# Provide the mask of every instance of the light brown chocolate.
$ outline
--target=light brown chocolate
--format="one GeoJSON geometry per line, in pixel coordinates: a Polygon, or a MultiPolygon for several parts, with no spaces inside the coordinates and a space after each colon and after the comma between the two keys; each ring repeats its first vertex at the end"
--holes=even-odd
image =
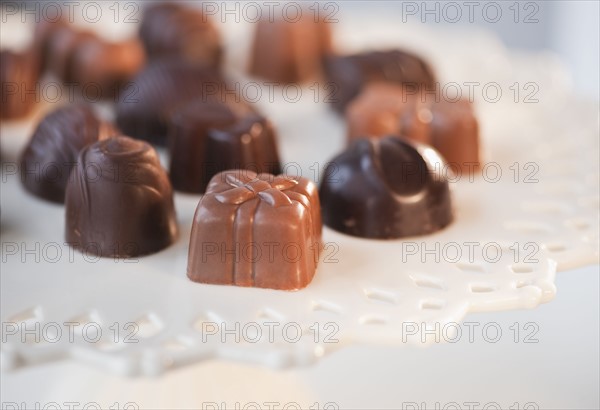
{"type": "Polygon", "coordinates": [[[245,170],[232,170],[215,174],[197,208],[192,227],[187,274],[192,281],[210,284],[232,285],[287,290],[295,290],[303,288],[309,284],[314,276],[321,247],[321,223],[320,206],[317,188],[309,179],[281,175],[259,174],[245,170]]]}

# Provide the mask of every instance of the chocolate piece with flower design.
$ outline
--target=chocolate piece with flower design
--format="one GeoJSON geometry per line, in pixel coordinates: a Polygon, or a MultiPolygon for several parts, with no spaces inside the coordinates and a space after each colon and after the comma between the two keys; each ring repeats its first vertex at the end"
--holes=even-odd
{"type": "Polygon", "coordinates": [[[248,170],[228,170],[214,176],[197,208],[192,228],[187,273],[189,278],[195,282],[288,290],[299,290],[310,283],[315,273],[321,248],[321,221],[319,197],[316,185],[306,178],[267,174],[257,174],[248,170]]]}

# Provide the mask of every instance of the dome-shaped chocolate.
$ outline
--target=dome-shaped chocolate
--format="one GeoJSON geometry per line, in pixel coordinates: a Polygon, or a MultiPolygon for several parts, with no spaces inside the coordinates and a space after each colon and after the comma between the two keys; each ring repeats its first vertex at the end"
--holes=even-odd
{"type": "Polygon", "coordinates": [[[150,145],[142,141],[126,137],[113,137],[90,145],[82,150],[68,185],[66,195],[66,240],[70,245],[83,251],[105,257],[134,257],[157,252],[173,243],[177,235],[177,228],[171,184],[165,171],[161,166],[157,153],[150,145]]]}
{"type": "Polygon", "coordinates": [[[117,125],[125,134],[154,143],[162,145],[166,144],[169,114],[177,107],[195,98],[212,99],[218,99],[222,96],[220,92],[225,86],[225,82],[216,71],[198,66],[181,60],[162,60],[149,65],[136,76],[121,93],[116,109],[117,113],[117,125]]]}
{"type": "Polygon", "coordinates": [[[180,58],[193,63],[215,67],[219,66],[222,55],[221,39],[217,30],[210,20],[201,10],[172,3],[165,3],[151,6],[145,10],[139,32],[140,37],[144,45],[148,58],[153,60],[163,58],[180,58]]]}
{"type": "Polygon", "coordinates": [[[79,152],[85,147],[90,144],[117,134],[117,130],[110,124],[97,118],[91,107],[84,105],[72,105],[60,108],[50,113],[40,122],[21,157],[21,180],[27,191],[41,198],[58,203],[64,203],[66,186],[71,172],[76,163],[79,152]]]}
{"type": "Polygon", "coordinates": [[[395,137],[387,137],[380,139],[361,139],[356,141],[345,151],[333,159],[326,169],[320,189],[320,194],[324,224],[337,231],[359,237],[379,239],[400,238],[433,233],[448,225],[452,220],[452,211],[449,185],[443,173],[443,160],[435,150],[425,145],[417,144],[395,137]]]}
{"type": "Polygon", "coordinates": [[[172,116],[169,144],[171,156],[170,177],[175,189],[186,192],[203,193],[212,177],[222,171],[233,169],[249,169],[258,173],[270,173],[277,174],[281,172],[274,129],[268,120],[255,112],[246,103],[231,101],[226,102],[198,100],[183,107],[172,116]]]}

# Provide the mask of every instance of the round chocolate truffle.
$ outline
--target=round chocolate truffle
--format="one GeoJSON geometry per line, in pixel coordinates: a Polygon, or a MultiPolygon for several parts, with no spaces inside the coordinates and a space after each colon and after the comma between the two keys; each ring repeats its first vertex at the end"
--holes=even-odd
{"type": "Polygon", "coordinates": [[[315,19],[311,10],[304,10],[301,18],[296,21],[290,21],[283,18],[277,19],[264,18],[257,23],[255,33],[250,66],[250,74],[275,82],[286,83],[300,82],[315,78],[321,71],[323,58],[332,52],[331,30],[323,18],[315,19]]]}
{"type": "Polygon", "coordinates": [[[122,87],[140,71],[144,64],[145,58],[143,49],[140,42],[136,39],[129,40],[117,43],[111,43],[96,39],[90,39],[79,44],[73,52],[72,62],[72,74],[75,81],[81,87],[95,86],[102,98],[112,98],[119,93],[122,87]]]}
{"type": "Polygon", "coordinates": [[[127,137],[113,137],[90,145],[82,150],[67,187],[66,198],[66,240],[70,245],[83,251],[103,257],[117,257],[121,258],[141,256],[157,252],[172,244],[176,238],[178,229],[175,214],[172,188],[165,170],[161,166],[156,151],[147,143],[127,137]]]}
{"type": "Polygon", "coordinates": [[[209,99],[221,97],[221,91],[225,86],[225,82],[215,70],[198,66],[181,60],[161,60],[148,65],[130,82],[120,94],[116,110],[117,116],[116,123],[125,134],[160,145],[166,145],[169,115],[175,108],[193,99],[202,98],[209,99]]]}
{"type": "Polygon", "coordinates": [[[198,100],[184,106],[173,115],[170,136],[170,150],[171,156],[170,175],[174,188],[181,191],[196,193],[203,193],[212,177],[218,173],[230,169],[249,169],[258,173],[280,174],[280,166],[274,129],[268,120],[255,112],[246,103],[231,101],[226,102],[198,100]]]}
{"type": "Polygon", "coordinates": [[[326,169],[320,191],[324,224],[337,231],[359,237],[377,239],[391,239],[430,234],[447,226],[452,220],[452,211],[450,191],[447,179],[443,173],[443,159],[435,150],[427,146],[395,137],[387,137],[380,139],[363,139],[355,141],[346,151],[333,159],[326,169]]]}
{"type": "Polygon", "coordinates": [[[433,71],[426,62],[419,57],[410,53],[399,50],[391,50],[387,51],[377,51],[361,53],[347,56],[331,56],[325,59],[325,70],[328,80],[332,85],[334,91],[330,99],[334,109],[343,113],[349,102],[358,95],[365,85],[372,82],[385,82],[398,84],[414,91],[422,88],[433,89],[436,80],[433,71]]]}
{"type": "Polygon", "coordinates": [[[34,133],[21,157],[21,180],[26,190],[39,198],[58,203],[64,203],[66,186],[71,172],[76,163],[79,152],[85,147],[90,144],[117,134],[118,132],[111,124],[101,120],[96,117],[91,107],[84,105],[72,105],[60,108],[52,112],[41,121],[34,133]]]}
{"type": "Polygon", "coordinates": [[[149,59],[153,60],[163,58],[181,58],[189,62],[216,67],[220,65],[222,54],[222,49],[220,36],[216,28],[208,18],[198,9],[172,3],[164,3],[148,7],[144,12],[139,34],[149,59]]]}
{"type": "Polygon", "coordinates": [[[1,89],[0,114],[0,119],[15,119],[27,116],[33,109],[37,101],[37,83],[39,74],[38,70],[39,66],[36,56],[29,52],[19,53],[4,50],[0,52],[0,85],[1,89]]]}

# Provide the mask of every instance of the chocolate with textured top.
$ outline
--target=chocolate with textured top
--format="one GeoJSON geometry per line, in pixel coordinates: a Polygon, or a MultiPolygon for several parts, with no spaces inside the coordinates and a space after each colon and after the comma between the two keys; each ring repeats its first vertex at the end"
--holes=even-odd
{"type": "Polygon", "coordinates": [[[332,39],[330,27],[323,18],[315,19],[311,10],[304,10],[300,19],[296,21],[290,21],[283,18],[275,19],[266,17],[260,20],[256,25],[250,65],[250,74],[276,82],[285,83],[302,82],[316,77],[321,71],[323,58],[327,55],[332,53],[332,39]]]}
{"type": "Polygon", "coordinates": [[[194,99],[219,100],[222,95],[220,91],[226,87],[224,79],[215,70],[198,66],[181,60],[161,60],[148,65],[135,77],[121,93],[116,108],[117,116],[116,123],[125,134],[154,143],[162,145],[166,144],[170,114],[179,106],[183,105],[194,99]]]}
{"type": "Polygon", "coordinates": [[[245,170],[229,170],[214,176],[197,208],[192,228],[187,271],[188,277],[195,282],[267,288],[285,290],[296,290],[307,286],[314,276],[321,247],[321,223],[319,197],[316,186],[306,178],[259,174],[245,170]]]}
{"type": "Polygon", "coordinates": [[[219,33],[211,21],[201,10],[173,3],[164,3],[148,7],[144,12],[139,34],[149,59],[154,60],[164,58],[180,58],[189,62],[216,67],[220,65],[222,54],[221,38],[219,33]]]}
{"type": "Polygon", "coordinates": [[[178,229],[175,214],[172,189],[167,174],[161,166],[156,151],[147,143],[126,137],[114,137],[97,142],[83,149],[78,158],[77,164],[69,181],[66,193],[66,240],[71,246],[102,257],[133,257],[155,253],[172,244],[176,238],[178,229]]]}
{"type": "Polygon", "coordinates": [[[75,165],[79,152],[88,145],[95,142],[118,134],[118,132],[111,124],[101,120],[96,117],[91,107],[84,105],[73,105],[60,108],[47,115],[39,124],[21,157],[21,180],[27,191],[43,199],[58,203],[64,203],[66,186],[72,169],[75,165]]]}
{"type": "Polygon", "coordinates": [[[39,75],[39,64],[35,55],[30,52],[19,53],[3,50],[0,53],[0,119],[15,119],[27,116],[33,109],[37,101],[37,83],[39,75]]]}
{"type": "Polygon", "coordinates": [[[325,59],[325,70],[329,82],[333,84],[334,90],[330,99],[334,108],[343,113],[348,103],[357,96],[365,85],[374,82],[382,82],[400,84],[412,91],[422,88],[433,89],[435,82],[434,73],[427,63],[418,56],[399,50],[368,52],[345,56],[331,56],[325,59]]]}
{"type": "Polygon", "coordinates": [[[231,169],[250,169],[259,173],[272,173],[277,174],[281,172],[274,129],[268,120],[255,112],[247,105],[242,103],[198,100],[183,107],[173,115],[169,141],[171,157],[170,178],[176,190],[195,193],[203,193],[212,177],[219,172],[231,169]]]}
{"type": "Polygon", "coordinates": [[[443,160],[435,150],[427,146],[394,137],[387,137],[380,139],[358,139],[345,151],[333,159],[326,169],[320,189],[320,196],[323,206],[323,220],[326,225],[337,231],[359,237],[381,239],[400,238],[433,233],[447,226],[452,220],[452,211],[449,185],[443,171],[443,160]]]}

